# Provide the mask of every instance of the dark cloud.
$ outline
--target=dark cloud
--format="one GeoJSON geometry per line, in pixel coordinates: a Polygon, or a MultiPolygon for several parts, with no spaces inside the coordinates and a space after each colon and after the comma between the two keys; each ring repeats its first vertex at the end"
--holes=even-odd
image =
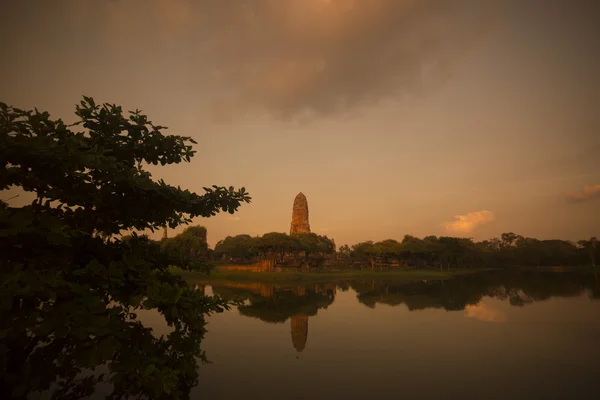
{"type": "Polygon", "coordinates": [[[243,112],[258,108],[283,118],[320,114],[334,114],[378,101],[387,97],[421,94],[445,81],[454,65],[482,39],[499,13],[497,2],[470,0],[261,0],[248,1],[174,0],[166,2],[146,1],[147,7],[141,10],[130,1],[105,3],[104,9],[108,30],[122,29],[128,37],[142,34],[191,43],[190,50],[199,75],[205,75],[204,94],[211,93],[217,120],[228,121],[243,112]]]}
{"type": "MultiPolygon", "coordinates": [[[[445,82],[456,64],[484,37],[499,15],[501,1],[459,0],[158,0],[133,1],[60,0],[44,2],[6,0],[3,10],[9,19],[37,27],[36,36],[42,28],[49,44],[54,36],[54,50],[77,49],[78,55],[96,63],[107,63],[98,54],[125,62],[130,67],[138,62],[141,74],[148,68],[149,54],[155,54],[163,64],[171,60],[173,69],[191,69],[196,75],[190,78],[190,90],[213,105],[214,120],[229,121],[244,113],[261,109],[279,117],[299,117],[336,114],[391,97],[418,96],[445,82]],[[60,33],[55,30],[58,22],[60,33]]],[[[13,52],[22,51],[7,41],[13,52]]],[[[8,35],[14,27],[0,31],[8,35]]]]}
{"type": "Polygon", "coordinates": [[[495,13],[480,1],[354,0],[315,0],[265,1],[257,0],[243,7],[236,2],[225,3],[229,6],[211,7],[204,9],[205,16],[210,15],[211,24],[203,30],[203,38],[208,38],[203,55],[209,67],[228,90],[219,102],[229,104],[233,114],[241,104],[262,107],[281,117],[297,116],[302,113],[331,114],[405,93],[416,95],[443,82],[454,64],[471,49],[490,27],[495,13]]]}

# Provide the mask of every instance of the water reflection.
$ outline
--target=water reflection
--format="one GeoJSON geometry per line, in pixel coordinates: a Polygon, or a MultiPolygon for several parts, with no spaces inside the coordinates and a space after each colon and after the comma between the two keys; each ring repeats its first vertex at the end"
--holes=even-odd
{"type": "MultiPolygon", "coordinates": [[[[555,297],[567,298],[588,294],[591,299],[600,299],[600,281],[597,274],[521,270],[517,271],[495,271],[472,274],[446,281],[422,281],[410,283],[381,280],[367,280],[341,281],[324,284],[281,286],[264,283],[217,282],[211,284],[213,293],[230,300],[243,300],[244,304],[237,308],[239,314],[269,323],[285,323],[289,320],[292,344],[297,352],[302,352],[307,346],[309,318],[333,304],[338,290],[344,291],[353,290],[359,303],[369,308],[374,308],[379,304],[391,306],[404,306],[410,311],[433,309],[442,309],[446,311],[463,311],[466,319],[497,323],[507,322],[507,312],[489,304],[485,299],[494,299],[506,301],[512,306],[520,307],[555,297]]],[[[205,290],[206,282],[195,284],[198,290],[205,290]]]]}
{"type": "Polygon", "coordinates": [[[245,300],[245,303],[237,308],[241,315],[259,319],[269,323],[285,323],[289,318],[292,343],[297,352],[302,352],[306,345],[308,337],[308,321],[310,316],[315,316],[319,309],[325,309],[333,303],[336,294],[337,284],[333,283],[328,284],[290,287],[279,287],[270,284],[256,283],[244,283],[226,282],[212,286],[213,292],[221,297],[231,300],[237,299],[245,300]]]}
{"type": "Polygon", "coordinates": [[[450,311],[464,310],[468,306],[476,306],[485,296],[509,301],[512,306],[522,306],[554,297],[575,297],[587,292],[591,298],[600,299],[600,286],[597,275],[569,272],[552,272],[529,270],[524,271],[496,271],[477,273],[448,281],[418,282],[408,284],[404,283],[380,281],[371,281],[355,282],[350,285],[358,294],[358,301],[369,307],[373,308],[378,304],[385,304],[395,306],[403,304],[411,311],[432,308],[440,308],[450,311]]]}
{"type": "Polygon", "coordinates": [[[507,314],[502,310],[489,305],[485,301],[481,300],[478,304],[474,305],[467,305],[465,308],[465,318],[475,319],[480,321],[489,322],[499,323],[507,321],[507,314]]]}
{"type": "Polygon", "coordinates": [[[314,285],[284,285],[214,282],[205,289],[230,299],[244,299],[241,307],[211,317],[203,346],[213,364],[200,367],[200,383],[193,393],[198,398],[252,398],[259,394],[262,400],[282,398],[293,399],[370,398],[385,399],[408,398],[449,398],[522,399],[559,398],[600,399],[600,387],[597,383],[597,372],[600,368],[600,294],[600,286],[595,274],[533,271],[493,271],[445,281],[405,283],[379,280],[345,281],[314,285]]]}

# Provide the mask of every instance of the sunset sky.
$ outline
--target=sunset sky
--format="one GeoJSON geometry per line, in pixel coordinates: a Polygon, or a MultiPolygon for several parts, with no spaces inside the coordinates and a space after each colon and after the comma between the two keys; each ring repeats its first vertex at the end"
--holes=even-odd
{"type": "Polygon", "coordinates": [[[577,240],[600,234],[600,2],[584,0],[433,1],[409,0],[0,0],[0,45],[2,49],[0,100],[20,108],[38,108],[70,122],[81,95],[144,111],[154,123],[167,126],[170,133],[190,136],[198,141],[196,157],[190,163],[150,169],[155,177],[197,192],[210,185],[245,187],[254,200],[234,215],[225,214],[196,222],[207,227],[210,245],[228,235],[289,231],[294,197],[302,191],[308,199],[312,231],[334,238],[338,246],[366,240],[400,239],[405,235],[450,235],[486,239],[508,231],[544,239],[556,238],[577,240]]]}

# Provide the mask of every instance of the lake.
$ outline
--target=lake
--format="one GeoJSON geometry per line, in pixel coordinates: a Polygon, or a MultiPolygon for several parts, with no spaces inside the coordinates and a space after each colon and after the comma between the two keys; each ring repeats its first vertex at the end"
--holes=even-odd
{"type": "MultiPolygon", "coordinates": [[[[600,398],[600,278],[598,274],[528,271],[488,271],[444,281],[405,283],[376,280],[333,282],[323,284],[274,286],[269,284],[229,282],[192,282],[200,290],[232,299],[244,299],[243,306],[209,317],[208,332],[202,346],[213,363],[200,367],[200,385],[193,390],[192,398],[223,399],[258,398],[262,399],[437,398],[529,399],[536,398],[600,398]]],[[[166,329],[150,313],[145,321],[160,333],[166,329]]]]}

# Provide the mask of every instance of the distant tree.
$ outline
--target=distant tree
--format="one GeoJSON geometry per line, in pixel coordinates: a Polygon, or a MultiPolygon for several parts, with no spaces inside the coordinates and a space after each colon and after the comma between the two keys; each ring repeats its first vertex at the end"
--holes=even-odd
{"type": "Polygon", "coordinates": [[[356,244],[352,246],[352,258],[363,261],[367,261],[373,270],[375,266],[375,262],[374,257],[378,254],[378,250],[372,241],[367,241],[356,244]]]}
{"type": "Polygon", "coordinates": [[[276,259],[279,258],[282,260],[284,254],[291,248],[292,244],[287,234],[278,232],[271,232],[263,235],[255,240],[254,245],[255,248],[262,253],[264,258],[276,259]]]}
{"type": "Polygon", "coordinates": [[[502,247],[507,248],[512,246],[519,237],[520,236],[512,232],[508,232],[510,233],[502,233],[501,235],[501,239],[502,247]]]}
{"type": "MultiPolygon", "coordinates": [[[[405,235],[401,243],[401,253],[403,257],[407,260],[409,265],[413,265],[426,263],[429,253],[434,250],[430,242],[420,239],[411,235],[405,235]]],[[[440,250],[436,248],[435,251],[440,250]]],[[[437,238],[436,241],[437,244],[437,238]]]]}
{"type": "Polygon", "coordinates": [[[388,240],[381,241],[374,244],[374,246],[378,255],[386,259],[399,257],[398,256],[402,253],[404,248],[401,243],[395,240],[391,239],[386,239],[388,240]]]}
{"type": "Polygon", "coordinates": [[[447,266],[448,271],[450,271],[451,266],[458,267],[474,267],[483,262],[482,254],[471,238],[439,237],[438,242],[440,247],[439,258],[442,265],[441,269],[443,269],[443,264],[447,266]]]}
{"type": "Polygon", "coordinates": [[[224,239],[216,243],[214,253],[219,256],[226,255],[232,258],[246,260],[246,261],[252,258],[255,254],[254,245],[255,247],[255,240],[250,235],[244,234],[233,236],[228,236],[224,239]]]}
{"type": "Polygon", "coordinates": [[[592,237],[588,240],[581,240],[577,243],[582,247],[583,251],[589,258],[590,266],[595,267],[596,266],[597,258],[600,252],[600,247],[598,239],[596,237],[592,237]]]}
{"type": "Polygon", "coordinates": [[[205,227],[201,226],[192,226],[186,228],[183,232],[171,238],[165,239],[161,242],[161,248],[165,251],[172,252],[174,256],[192,257],[192,258],[208,260],[208,254],[207,231],[205,227]]]}
{"type": "Polygon", "coordinates": [[[440,271],[443,271],[443,264],[441,261],[441,253],[444,247],[436,236],[426,236],[422,241],[423,251],[425,255],[425,258],[428,265],[440,265],[440,271]]]}
{"type": "Polygon", "coordinates": [[[578,249],[576,245],[568,241],[560,240],[542,240],[543,258],[543,265],[552,266],[576,265],[578,260],[578,249]]]}
{"type": "Polygon", "coordinates": [[[351,261],[351,250],[349,246],[347,245],[343,245],[339,248],[338,252],[342,260],[347,261],[351,261]]]}
{"type": "Polygon", "coordinates": [[[41,391],[52,390],[55,399],[88,398],[98,382],[107,379],[112,385],[112,398],[139,397],[158,399],[188,399],[190,389],[198,383],[197,359],[205,359],[199,347],[205,331],[204,315],[225,309],[230,304],[218,298],[207,297],[193,289],[180,277],[169,272],[169,265],[196,271],[200,266],[193,257],[183,254],[177,256],[161,251],[160,244],[133,232],[160,229],[166,225],[172,228],[188,223],[195,217],[210,217],[221,211],[234,213],[242,203],[251,201],[245,190],[213,186],[200,195],[153,180],[145,165],[164,165],[189,161],[194,154],[191,138],[162,134],[165,128],[154,125],[139,110],[124,116],[120,106],[106,104],[98,107],[91,98],[85,98],[75,111],[84,132],[77,133],[60,120],[52,120],[47,112],[25,111],[0,103],[0,191],[15,187],[36,194],[33,202],[20,208],[0,202],[0,376],[0,399],[22,399],[41,391]],[[157,337],[136,318],[135,310],[157,310],[174,331],[165,337],[157,337]],[[107,374],[84,375],[106,365],[107,374]],[[121,233],[132,234],[119,241],[121,233]]]}
{"type": "Polygon", "coordinates": [[[493,238],[489,240],[489,245],[490,249],[494,251],[498,251],[503,247],[502,244],[503,243],[501,239],[497,238],[493,238]]]}
{"type": "Polygon", "coordinates": [[[331,254],[335,252],[335,242],[331,239],[330,239],[325,235],[317,235],[318,243],[317,247],[319,253],[323,259],[329,254],[331,254]]]}
{"type": "Polygon", "coordinates": [[[524,237],[522,237],[517,240],[515,244],[516,248],[516,256],[518,265],[529,266],[540,266],[542,259],[542,242],[536,239],[524,237]]]}
{"type": "Polygon", "coordinates": [[[317,234],[310,232],[305,233],[297,233],[290,235],[298,244],[298,250],[304,253],[304,262],[309,265],[310,254],[317,254],[321,252],[326,246],[325,242],[317,234]]]}

